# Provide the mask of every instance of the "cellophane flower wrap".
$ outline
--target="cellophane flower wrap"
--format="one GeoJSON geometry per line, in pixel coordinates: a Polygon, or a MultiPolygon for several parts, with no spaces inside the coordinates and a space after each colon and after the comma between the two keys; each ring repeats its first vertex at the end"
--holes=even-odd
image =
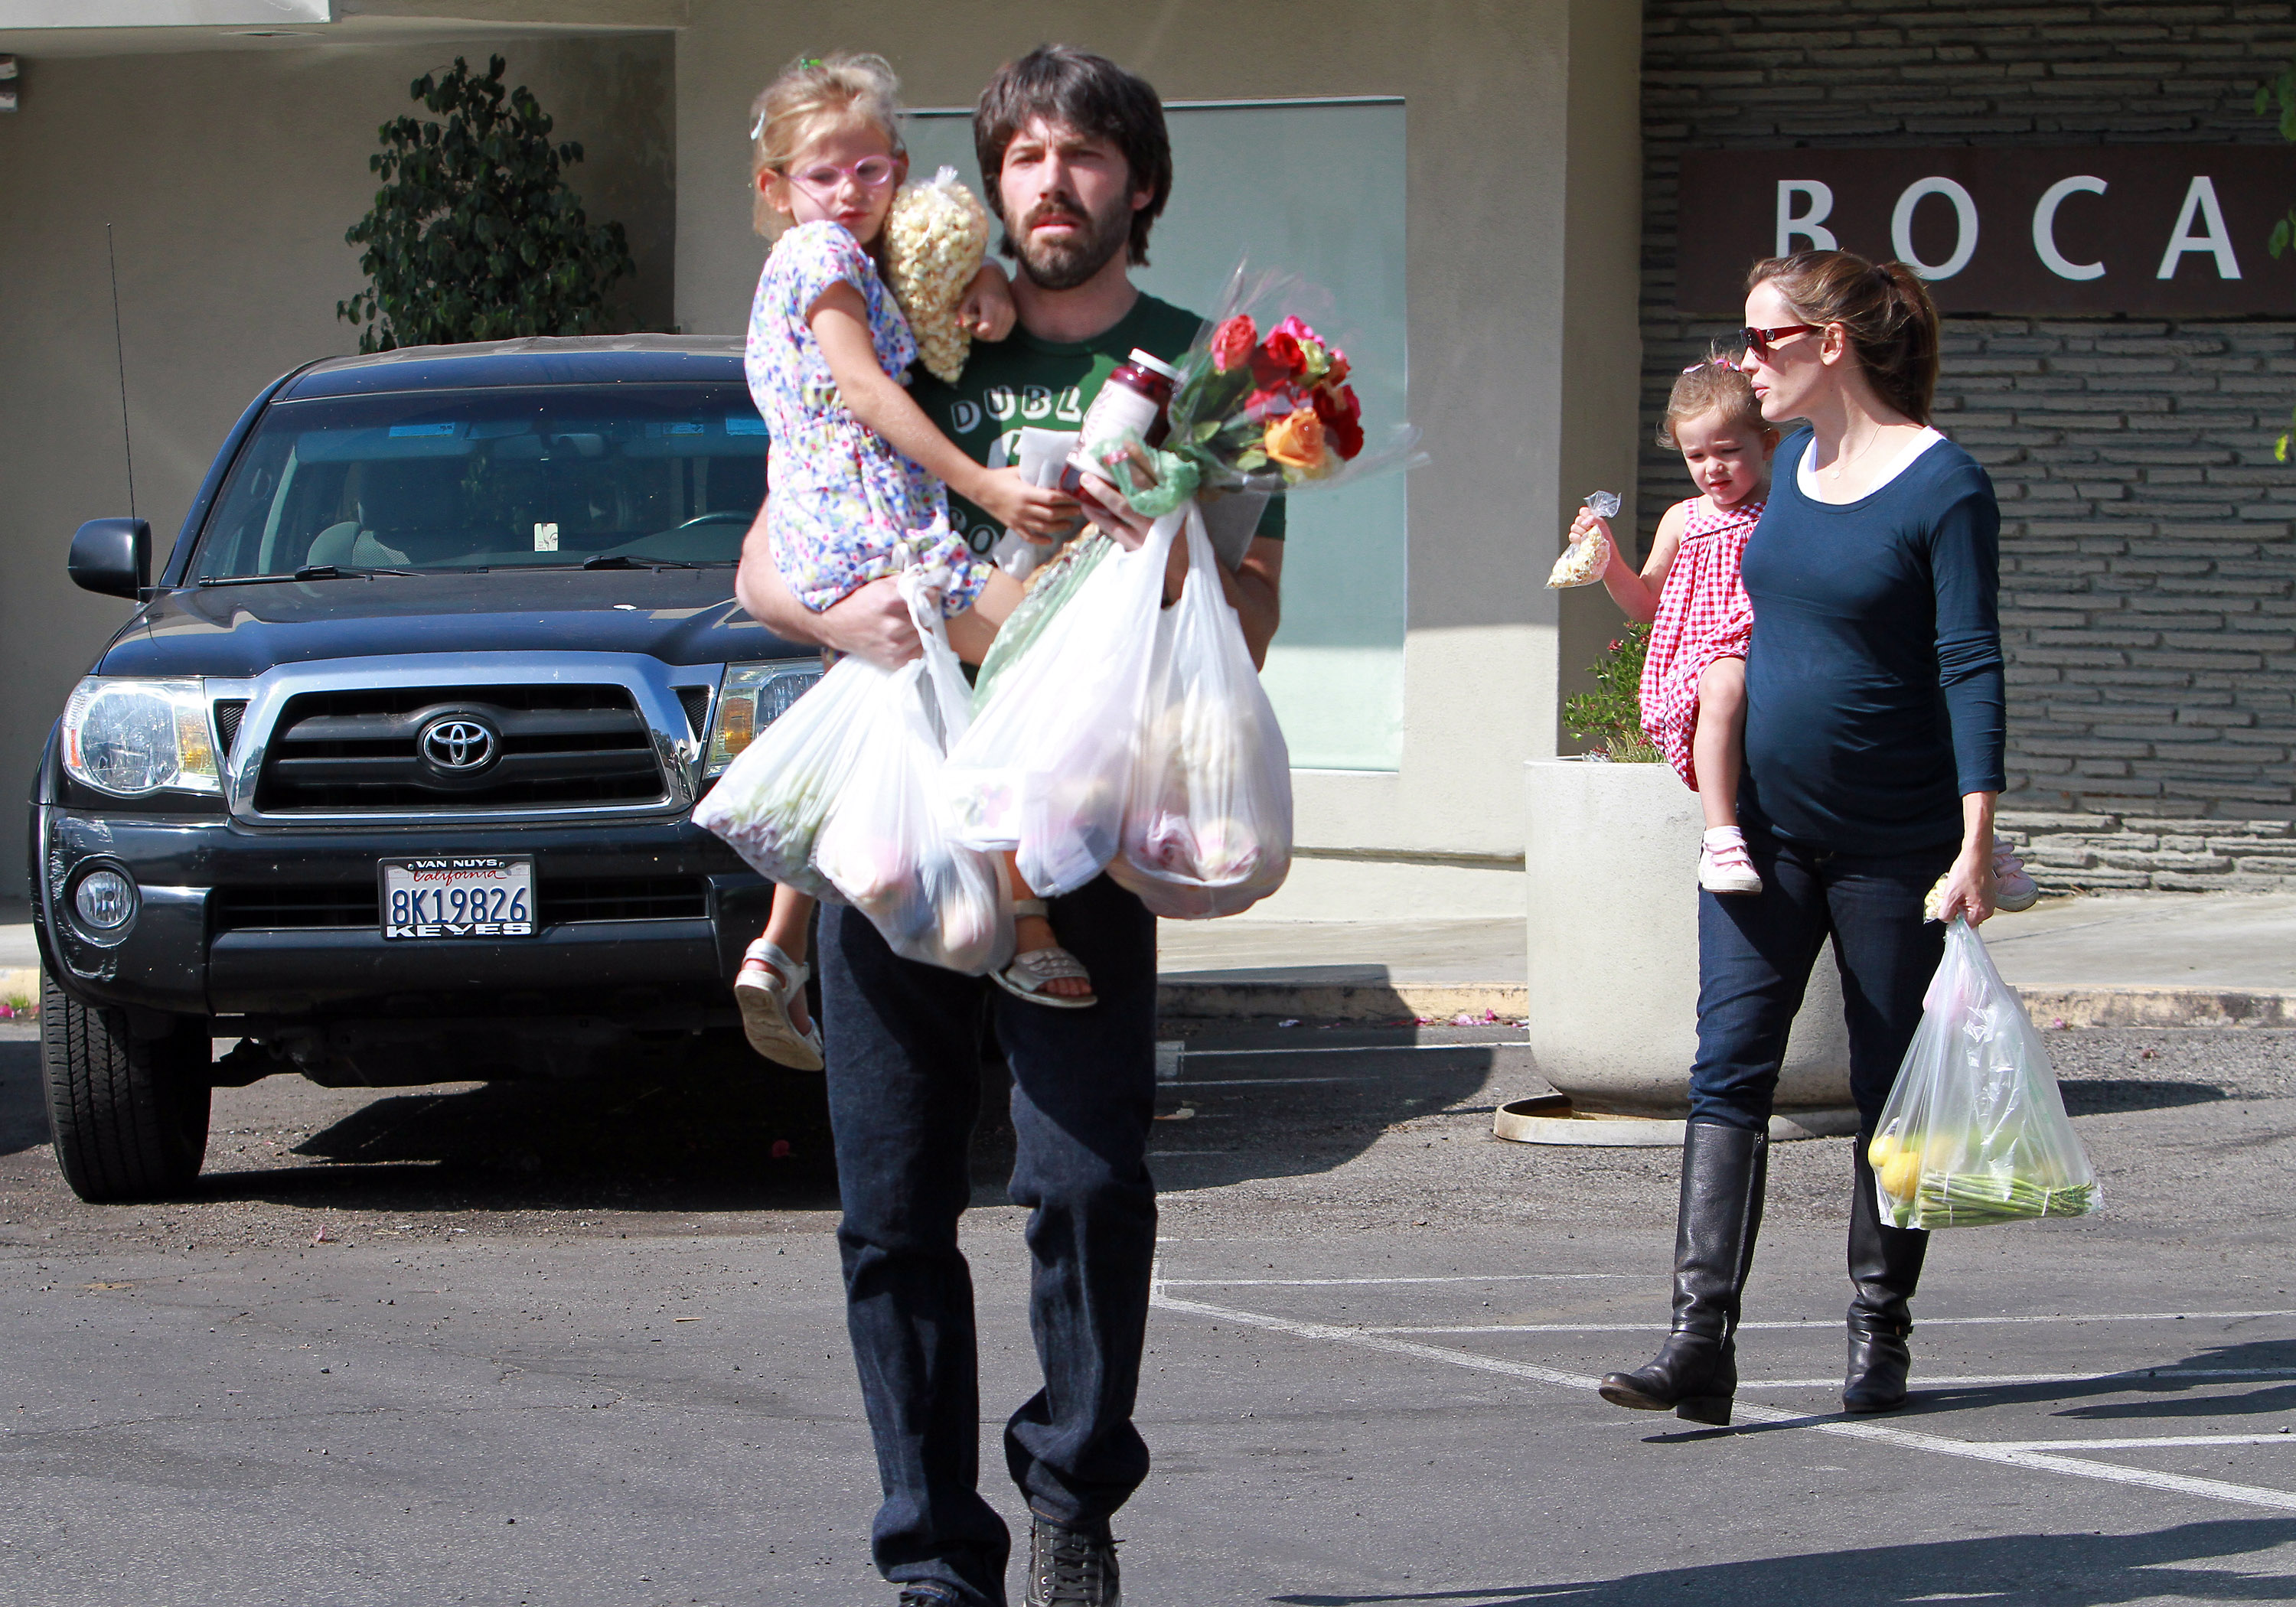
{"type": "Polygon", "coordinates": [[[1868,1148],[1882,1219],[1899,1227],[1929,1229],[2094,1213],[2101,1203],[2095,1172],[2065,1110],[2043,1042],[2016,995],[2003,982],[1978,934],[1958,916],[1948,929],[1945,953],[1924,1000],[1924,1015],[1906,1056],[1868,1148]]]}
{"type": "Polygon", "coordinates": [[[955,383],[968,357],[971,335],[957,316],[966,287],[984,264],[990,222],[980,201],[959,181],[955,168],[943,166],[930,184],[905,185],[897,194],[886,222],[884,248],[887,284],[909,323],[925,368],[942,381],[955,383]]]}
{"type": "Polygon", "coordinates": [[[1176,365],[1179,373],[1168,412],[1169,427],[1160,448],[1151,450],[1135,436],[1081,443],[1083,452],[1103,464],[1137,511],[1156,518],[1177,511],[1189,497],[1207,492],[1287,492],[1338,486],[1387,470],[1412,467],[1423,460],[1412,429],[1399,424],[1375,446],[1370,446],[1348,355],[1331,335],[1330,296],[1293,275],[1237,267],[1220,307],[1176,365]],[[1151,471],[1126,467],[1127,458],[1148,460],[1151,471]]]}

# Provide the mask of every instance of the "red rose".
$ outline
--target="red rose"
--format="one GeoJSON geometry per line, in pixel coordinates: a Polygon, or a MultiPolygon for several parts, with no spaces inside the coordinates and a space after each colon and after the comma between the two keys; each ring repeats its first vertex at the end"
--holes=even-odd
{"type": "Polygon", "coordinates": [[[1256,421],[1284,416],[1295,410],[1300,404],[1290,388],[1279,385],[1271,389],[1257,389],[1246,398],[1242,410],[1245,415],[1256,421]]]}
{"type": "Polygon", "coordinates": [[[1313,408],[1323,423],[1334,450],[1343,459],[1351,459],[1361,451],[1365,439],[1360,424],[1360,402],[1351,389],[1341,388],[1336,392],[1329,386],[1318,386],[1312,393],[1313,408]]]}
{"type": "Polygon", "coordinates": [[[1249,316],[1238,315],[1224,321],[1216,330],[1210,344],[1215,372],[1226,373],[1240,365],[1250,357],[1257,341],[1257,330],[1249,316]]]}
{"type": "Polygon", "coordinates": [[[1252,353],[1250,361],[1255,383],[1263,389],[1272,389],[1304,373],[1307,364],[1306,356],[1298,340],[1289,334],[1279,332],[1272,335],[1252,353]]]}

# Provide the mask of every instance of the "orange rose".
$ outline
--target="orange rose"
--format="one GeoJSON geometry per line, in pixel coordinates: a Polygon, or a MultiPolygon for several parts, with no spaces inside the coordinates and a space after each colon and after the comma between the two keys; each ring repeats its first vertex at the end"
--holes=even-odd
{"type": "Polygon", "coordinates": [[[1324,425],[1311,406],[1300,408],[1267,425],[1261,446],[1270,459],[1313,477],[1328,466],[1324,425]]]}

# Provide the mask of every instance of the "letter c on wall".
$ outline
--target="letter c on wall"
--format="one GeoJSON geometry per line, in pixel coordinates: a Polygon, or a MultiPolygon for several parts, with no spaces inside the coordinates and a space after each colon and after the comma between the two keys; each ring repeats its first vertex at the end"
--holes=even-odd
{"type": "Polygon", "coordinates": [[[1900,194],[1891,217],[1891,242],[1895,256],[1929,281],[1951,278],[1967,266],[1973,255],[1979,239],[1979,217],[1974,201],[1965,188],[1948,177],[1935,176],[1915,181],[1900,194]],[[1914,255],[1909,229],[1917,203],[1931,195],[1942,195],[1950,201],[1956,214],[1958,234],[1955,250],[1943,264],[1931,265],[1914,255]]]}
{"type": "Polygon", "coordinates": [[[2102,263],[2077,264],[2069,261],[2059,250],[2054,237],[2054,217],[2060,205],[2073,193],[2085,193],[2102,195],[2107,192],[2107,182],[2093,176],[2074,176],[2059,180],[2045,192],[2037,204],[2032,219],[2032,241],[2041,263],[2058,277],[2071,281],[2091,281],[2103,276],[2106,270],[2102,263]]]}

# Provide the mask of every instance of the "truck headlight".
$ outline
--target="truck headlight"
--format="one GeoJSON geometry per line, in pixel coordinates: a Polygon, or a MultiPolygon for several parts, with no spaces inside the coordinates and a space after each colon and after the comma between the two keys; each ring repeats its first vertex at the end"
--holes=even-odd
{"type": "Polygon", "coordinates": [[[118,796],[136,796],[164,789],[213,794],[221,791],[209,708],[198,680],[150,680],[90,676],[81,681],[68,702],[62,727],[62,754],[67,773],[83,784],[118,796]]]}
{"type": "Polygon", "coordinates": [[[758,734],[817,681],[823,673],[817,663],[730,664],[720,692],[706,753],[704,780],[717,778],[758,734]]]}

